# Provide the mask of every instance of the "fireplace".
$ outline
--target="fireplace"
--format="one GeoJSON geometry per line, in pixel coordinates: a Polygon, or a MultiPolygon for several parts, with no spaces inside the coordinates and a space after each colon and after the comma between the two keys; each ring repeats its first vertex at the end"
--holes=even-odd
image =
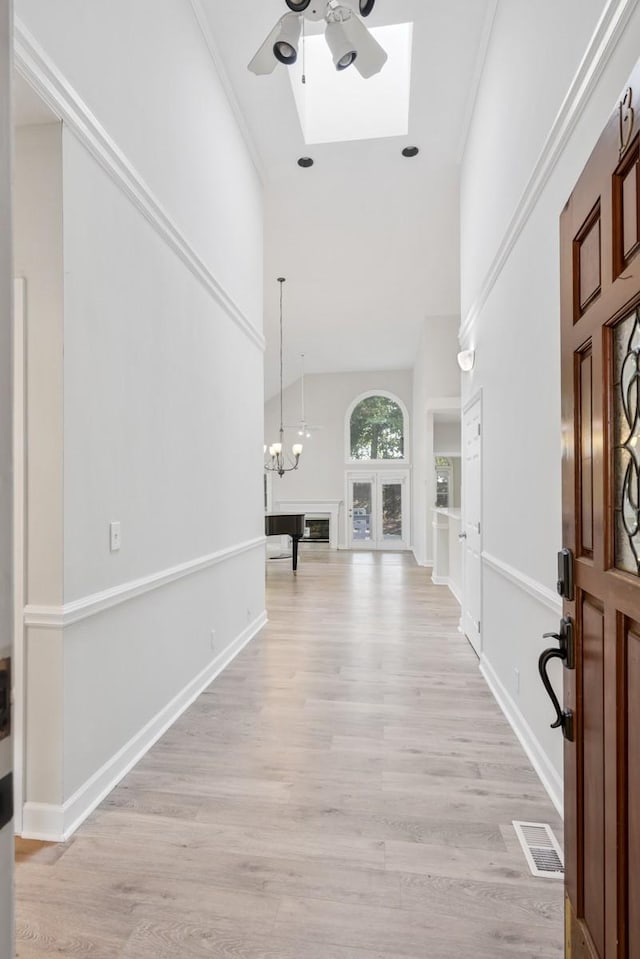
{"type": "Polygon", "coordinates": [[[283,499],[274,503],[273,512],[305,513],[305,526],[309,528],[310,534],[304,537],[302,542],[329,543],[330,549],[339,549],[340,514],[344,502],[337,500],[287,500],[283,499]],[[321,521],[320,527],[323,531],[322,538],[311,537],[310,520],[313,527],[317,529],[315,521],[321,521]]]}
{"type": "Polygon", "coordinates": [[[304,542],[326,543],[330,543],[330,516],[313,516],[305,515],[305,529],[304,542]]]}

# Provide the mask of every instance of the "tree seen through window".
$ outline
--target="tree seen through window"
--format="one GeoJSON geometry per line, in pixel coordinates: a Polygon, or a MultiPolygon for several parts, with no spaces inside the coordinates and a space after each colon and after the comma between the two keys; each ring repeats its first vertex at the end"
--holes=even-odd
{"type": "Polygon", "coordinates": [[[353,410],[350,423],[350,436],[351,458],[358,460],[404,459],[404,423],[402,410],[396,402],[387,397],[376,395],[363,399],[353,410]]]}

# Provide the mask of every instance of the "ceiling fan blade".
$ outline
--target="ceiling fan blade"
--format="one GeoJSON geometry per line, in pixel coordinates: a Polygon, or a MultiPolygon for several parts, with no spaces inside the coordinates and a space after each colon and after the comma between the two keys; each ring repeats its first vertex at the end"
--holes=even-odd
{"type": "Polygon", "coordinates": [[[388,57],[386,52],[373,36],[361,20],[356,16],[352,16],[342,24],[345,32],[354,45],[357,51],[357,56],[353,65],[363,78],[368,79],[381,71],[387,61],[388,57]]]}
{"type": "Polygon", "coordinates": [[[316,425],[311,425],[300,423],[294,426],[286,425],[283,427],[285,431],[294,431],[298,433],[313,432],[323,430],[326,428],[324,426],[316,425]]]}
{"type": "Polygon", "coordinates": [[[248,69],[257,76],[272,74],[278,62],[273,52],[274,45],[281,31],[281,20],[279,20],[262,44],[248,65],[248,69]]]}

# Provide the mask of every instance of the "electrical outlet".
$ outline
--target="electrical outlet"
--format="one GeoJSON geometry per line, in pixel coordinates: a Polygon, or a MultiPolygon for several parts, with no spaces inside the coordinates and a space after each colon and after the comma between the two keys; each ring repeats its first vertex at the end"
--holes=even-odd
{"type": "Polygon", "coordinates": [[[210,640],[211,650],[215,650],[216,646],[216,630],[212,629],[210,633],[210,640]]]}
{"type": "Polygon", "coordinates": [[[518,695],[520,692],[520,672],[518,668],[514,668],[515,686],[515,690],[518,695]]]}
{"type": "Polygon", "coordinates": [[[119,521],[110,523],[109,531],[110,529],[110,551],[113,552],[119,551],[121,546],[121,525],[119,521]]]}

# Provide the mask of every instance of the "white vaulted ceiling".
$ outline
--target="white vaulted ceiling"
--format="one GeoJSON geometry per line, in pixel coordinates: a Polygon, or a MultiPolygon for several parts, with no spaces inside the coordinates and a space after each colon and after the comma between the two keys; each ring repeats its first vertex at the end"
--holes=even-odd
{"type": "Polygon", "coordinates": [[[299,376],[298,354],[305,352],[307,372],[408,368],[413,365],[422,321],[428,316],[455,316],[459,311],[458,213],[459,165],[496,0],[378,0],[366,26],[412,22],[414,26],[409,132],[407,136],[305,146],[286,66],[278,65],[271,76],[255,77],[246,65],[286,7],[284,0],[196,0],[202,7],[256,150],[265,182],[265,271],[266,397],[278,390],[278,276],[285,276],[285,383],[299,376]],[[414,160],[401,157],[402,147],[416,144],[421,152],[414,160]],[[297,167],[297,157],[311,155],[316,164],[307,170],[297,167]]]}

